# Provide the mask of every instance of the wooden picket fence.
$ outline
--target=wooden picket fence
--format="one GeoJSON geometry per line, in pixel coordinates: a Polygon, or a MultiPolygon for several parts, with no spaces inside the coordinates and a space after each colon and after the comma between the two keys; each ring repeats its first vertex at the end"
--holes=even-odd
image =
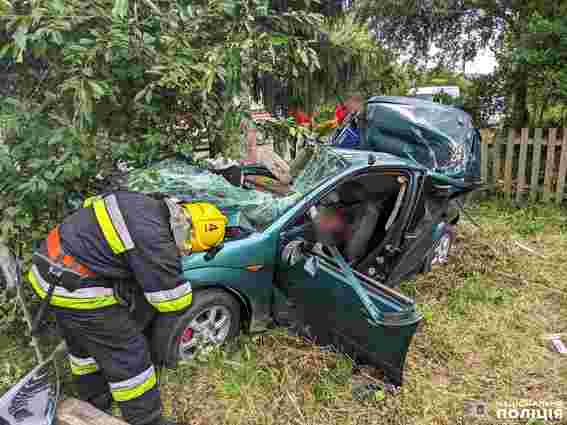
{"type": "Polygon", "coordinates": [[[488,189],[499,193],[503,193],[506,198],[513,199],[519,203],[526,201],[539,201],[560,203],[567,198],[565,193],[567,168],[567,128],[532,129],[523,128],[521,129],[510,129],[499,132],[488,130],[482,130],[481,158],[481,175],[488,189]]]}

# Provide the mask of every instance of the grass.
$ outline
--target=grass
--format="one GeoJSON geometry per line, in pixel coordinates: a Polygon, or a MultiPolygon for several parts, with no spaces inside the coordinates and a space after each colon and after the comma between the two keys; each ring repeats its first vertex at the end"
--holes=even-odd
{"type": "MultiPolygon", "coordinates": [[[[259,336],[243,336],[229,349],[214,351],[206,361],[183,366],[164,375],[162,391],[165,412],[190,425],[236,424],[265,425],[288,424],[331,425],[337,424],[448,425],[476,423],[473,418],[463,417],[466,400],[480,400],[488,403],[490,417],[483,423],[497,423],[494,414],[495,403],[522,400],[564,401],[563,420],[567,417],[567,358],[553,351],[544,335],[561,332],[567,341],[567,222],[562,211],[549,207],[533,207],[519,210],[492,202],[483,202],[470,210],[481,226],[480,230],[464,220],[459,226],[458,238],[449,263],[402,285],[402,291],[415,298],[424,317],[423,323],[412,343],[406,364],[405,383],[397,394],[371,390],[362,401],[355,396],[362,385],[376,382],[381,375],[377,369],[356,367],[347,357],[308,344],[282,330],[275,330],[259,336]]],[[[521,420],[514,422],[534,425],[542,422],[521,420]]]]}

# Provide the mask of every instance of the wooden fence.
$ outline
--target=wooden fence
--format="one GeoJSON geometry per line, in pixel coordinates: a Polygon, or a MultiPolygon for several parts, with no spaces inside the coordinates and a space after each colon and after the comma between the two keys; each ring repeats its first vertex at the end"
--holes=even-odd
{"type": "Polygon", "coordinates": [[[490,130],[482,130],[483,141],[481,145],[481,174],[488,189],[498,192],[502,192],[508,199],[513,199],[517,202],[541,200],[545,202],[553,202],[560,204],[567,196],[565,195],[567,167],[567,128],[533,129],[524,128],[522,129],[509,129],[498,133],[490,130]]]}

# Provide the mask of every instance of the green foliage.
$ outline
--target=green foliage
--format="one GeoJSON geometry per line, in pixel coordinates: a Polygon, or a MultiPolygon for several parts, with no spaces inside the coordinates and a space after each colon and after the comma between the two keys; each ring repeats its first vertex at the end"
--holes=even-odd
{"type": "MultiPolygon", "coordinates": [[[[227,0],[160,2],[148,0],[102,0],[95,3],[83,0],[32,0],[19,2],[1,1],[0,59],[11,64],[15,92],[0,98],[0,174],[4,177],[0,183],[0,238],[27,259],[35,246],[64,216],[72,194],[89,195],[97,192],[96,177],[108,175],[117,160],[125,160],[129,165],[142,166],[171,153],[190,153],[195,145],[208,138],[213,155],[228,150],[239,141],[241,119],[249,109],[248,102],[256,76],[261,73],[271,73],[286,80],[318,69],[320,46],[316,44],[323,26],[322,16],[301,4],[280,14],[266,8],[267,2],[254,0],[227,0]]],[[[5,300],[0,329],[17,323],[14,302],[5,300]]]]}
{"type": "Polygon", "coordinates": [[[567,31],[567,18],[563,16],[544,16],[536,12],[530,17],[528,25],[521,44],[517,45],[512,52],[511,60],[519,66],[525,66],[529,68],[536,78],[531,81],[530,88],[531,122],[533,126],[549,127],[553,126],[560,127],[567,123],[567,109],[564,105],[567,98],[567,31]]]}
{"type": "Polygon", "coordinates": [[[339,394],[342,387],[348,383],[352,377],[353,367],[352,361],[345,357],[339,357],[335,365],[332,367],[324,366],[319,372],[318,378],[313,385],[313,393],[316,401],[321,402],[327,402],[335,400],[340,396],[339,394]]]}
{"type": "Polygon", "coordinates": [[[295,78],[291,79],[290,96],[301,98],[301,103],[305,111],[312,112],[322,104],[333,103],[344,100],[345,93],[357,92],[366,97],[382,94],[398,94],[400,87],[407,83],[406,73],[396,64],[394,55],[374,39],[366,23],[357,22],[354,15],[346,14],[325,22],[323,29],[326,36],[324,41],[318,43],[318,66],[310,68],[308,73],[300,74],[293,74],[295,78]]]}
{"type": "Polygon", "coordinates": [[[476,304],[482,305],[486,304],[493,305],[502,305],[500,304],[511,302],[512,298],[512,290],[500,287],[487,287],[483,285],[479,274],[473,274],[465,280],[462,286],[450,288],[447,294],[447,306],[449,311],[453,314],[459,316],[469,315],[476,304]]]}
{"type": "Polygon", "coordinates": [[[88,192],[92,190],[94,177],[109,170],[113,161],[122,159],[133,165],[142,165],[173,152],[191,152],[191,146],[206,136],[215,154],[237,139],[241,115],[248,109],[247,98],[257,71],[296,74],[317,68],[317,52],[310,44],[321,27],[321,16],[305,10],[292,10],[280,15],[261,13],[270,25],[269,30],[259,24],[256,14],[266,3],[249,0],[217,0],[190,3],[182,1],[165,5],[148,1],[105,0],[94,3],[81,0],[42,0],[24,2],[17,7],[8,1],[1,3],[6,17],[1,24],[11,37],[0,47],[0,55],[15,62],[16,90],[12,97],[0,99],[0,127],[6,128],[5,143],[1,145],[0,170],[4,178],[0,185],[2,216],[0,228],[2,240],[24,244],[30,249],[30,241],[43,238],[47,229],[62,218],[64,194],[71,192],[88,192]],[[41,59],[48,66],[38,70],[29,64],[41,59]],[[185,119],[189,128],[179,128],[179,118],[185,119]]]}
{"type": "Polygon", "coordinates": [[[23,102],[13,99],[4,99],[1,110],[4,123],[7,128],[6,142],[0,146],[0,173],[5,177],[0,185],[2,217],[0,227],[0,238],[5,241],[16,240],[24,246],[29,248],[32,241],[43,237],[47,226],[52,225],[61,218],[63,196],[65,192],[87,189],[90,181],[101,167],[102,158],[98,157],[95,147],[89,137],[73,126],[60,126],[53,124],[61,118],[45,113],[46,106],[23,102]]]}

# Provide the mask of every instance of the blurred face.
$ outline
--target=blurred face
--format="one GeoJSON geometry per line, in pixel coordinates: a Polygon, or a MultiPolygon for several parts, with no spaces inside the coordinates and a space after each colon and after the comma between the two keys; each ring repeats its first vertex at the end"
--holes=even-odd
{"type": "Polygon", "coordinates": [[[346,109],[350,112],[360,111],[362,107],[362,99],[359,97],[354,96],[348,99],[345,103],[346,109]]]}
{"type": "Polygon", "coordinates": [[[319,229],[325,232],[334,233],[341,233],[344,229],[345,223],[342,215],[336,208],[332,207],[320,207],[319,225],[319,229]]]}

